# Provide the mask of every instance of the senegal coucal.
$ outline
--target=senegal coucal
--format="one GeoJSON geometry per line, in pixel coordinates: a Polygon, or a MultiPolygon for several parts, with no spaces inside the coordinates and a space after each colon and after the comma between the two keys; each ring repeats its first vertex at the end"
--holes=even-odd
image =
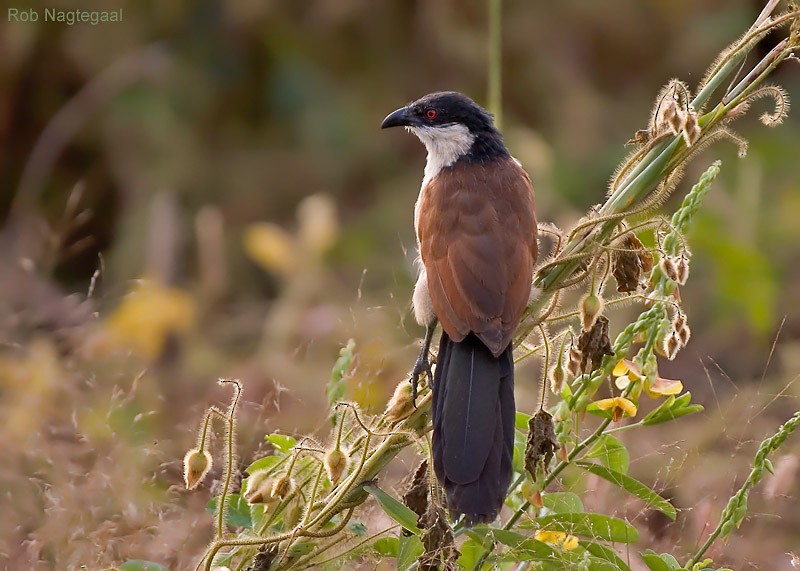
{"type": "Polygon", "coordinates": [[[426,338],[411,382],[427,369],[430,339],[438,320],[443,328],[433,383],[433,455],[435,472],[446,493],[448,508],[454,517],[463,514],[468,525],[495,520],[502,506],[511,477],[514,439],[514,368],[511,339],[531,296],[532,269],[537,257],[537,226],[531,180],[518,161],[510,155],[489,113],[470,99],[457,92],[432,93],[386,116],[381,128],[403,126],[416,135],[427,147],[427,162],[414,216],[421,266],[413,297],[415,319],[426,328],[426,338]]]}

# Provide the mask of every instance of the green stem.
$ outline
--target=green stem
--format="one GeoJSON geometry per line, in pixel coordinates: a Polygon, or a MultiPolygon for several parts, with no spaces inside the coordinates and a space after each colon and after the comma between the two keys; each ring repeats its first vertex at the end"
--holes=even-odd
{"type": "Polygon", "coordinates": [[[490,111],[494,116],[494,121],[497,128],[502,130],[502,0],[489,0],[489,41],[488,74],[488,106],[490,111]]]}
{"type": "Polygon", "coordinates": [[[734,526],[738,527],[746,514],[748,494],[750,489],[760,481],[768,464],[767,456],[779,448],[790,434],[800,425],[800,411],[797,411],[774,435],[761,443],[754,459],[753,468],[742,486],[735,495],[731,497],[726,507],[721,514],[719,524],[696,553],[688,561],[685,568],[690,569],[696,564],[720,535],[726,536],[733,530],[734,526]]]}
{"type": "Polygon", "coordinates": [[[625,425],[612,428],[606,431],[606,434],[616,433],[639,427],[644,425],[641,421],[634,423],[625,425]]]}
{"type": "Polygon", "coordinates": [[[228,380],[220,380],[220,384],[232,384],[234,387],[234,394],[226,418],[226,465],[224,477],[224,482],[217,506],[217,539],[221,540],[223,536],[224,526],[224,521],[227,496],[232,478],[234,450],[235,428],[235,413],[242,389],[238,381],[228,380]]]}

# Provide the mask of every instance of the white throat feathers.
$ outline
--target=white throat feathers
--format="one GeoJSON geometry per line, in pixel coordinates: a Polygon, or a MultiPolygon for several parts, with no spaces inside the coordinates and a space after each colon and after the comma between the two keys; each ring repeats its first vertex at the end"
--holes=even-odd
{"type": "Polygon", "coordinates": [[[437,175],[441,170],[453,164],[461,157],[469,152],[475,140],[474,136],[464,124],[455,124],[438,127],[408,127],[408,130],[415,134],[426,147],[428,154],[424,175],[423,186],[437,175]]]}

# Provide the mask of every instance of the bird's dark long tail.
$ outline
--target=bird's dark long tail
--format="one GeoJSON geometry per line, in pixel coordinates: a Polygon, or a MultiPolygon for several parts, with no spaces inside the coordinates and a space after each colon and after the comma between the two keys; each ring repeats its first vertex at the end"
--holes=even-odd
{"type": "Polygon", "coordinates": [[[515,404],[514,399],[514,369],[511,345],[498,358],[472,333],[460,342],[454,342],[442,331],[433,386],[433,435],[432,440],[434,468],[439,481],[445,489],[448,507],[453,517],[464,513],[467,525],[493,521],[500,511],[511,479],[514,437],[515,404]]]}

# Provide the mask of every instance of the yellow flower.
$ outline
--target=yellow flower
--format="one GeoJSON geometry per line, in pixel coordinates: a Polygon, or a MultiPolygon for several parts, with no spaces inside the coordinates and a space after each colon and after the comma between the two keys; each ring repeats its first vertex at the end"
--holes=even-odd
{"type": "Polygon", "coordinates": [[[159,357],[171,335],[183,333],[191,329],[195,321],[195,304],[190,294],[180,289],[169,287],[155,280],[143,279],[137,281],[133,290],[128,294],[106,320],[107,330],[118,345],[122,345],[131,349],[144,358],[151,360],[159,357]]]}
{"type": "Polygon", "coordinates": [[[646,392],[650,397],[655,398],[663,396],[678,395],[683,389],[682,381],[667,379],[656,376],[656,380],[652,382],[642,374],[638,366],[632,361],[623,359],[617,363],[611,374],[615,377],[615,385],[619,390],[623,390],[629,386],[631,382],[644,380],[643,386],[646,392]]]}
{"type": "Polygon", "coordinates": [[[634,417],[637,412],[637,408],[635,404],[627,398],[621,397],[615,397],[598,400],[594,403],[598,410],[611,410],[612,418],[615,422],[620,420],[624,416],[634,417]]]}
{"type": "Polygon", "coordinates": [[[649,383],[646,382],[644,386],[646,392],[650,397],[655,398],[662,396],[667,396],[680,394],[683,389],[683,386],[681,380],[674,380],[657,377],[655,382],[649,383]]]}
{"type": "Polygon", "coordinates": [[[265,270],[287,275],[294,271],[297,265],[299,256],[296,241],[290,234],[275,224],[263,223],[255,223],[246,228],[243,236],[244,248],[249,257],[265,270]]]}
{"type": "Polygon", "coordinates": [[[612,372],[612,374],[615,378],[615,384],[619,390],[625,390],[631,382],[640,380],[643,378],[641,372],[638,367],[634,362],[627,359],[623,359],[617,363],[612,372]]]}
{"type": "Polygon", "coordinates": [[[560,548],[568,551],[576,548],[579,542],[578,538],[561,531],[556,531],[538,530],[535,535],[536,540],[556,545],[560,548]]]}
{"type": "Polygon", "coordinates": [[[335,202],[329,196],[322,194],[317,194],[305,198],[299,205],[297,215],[299,224],[298,239],[307,249],[317,255],[323,254],[331,248],[338,238],[339,228],[335,202]]]}

